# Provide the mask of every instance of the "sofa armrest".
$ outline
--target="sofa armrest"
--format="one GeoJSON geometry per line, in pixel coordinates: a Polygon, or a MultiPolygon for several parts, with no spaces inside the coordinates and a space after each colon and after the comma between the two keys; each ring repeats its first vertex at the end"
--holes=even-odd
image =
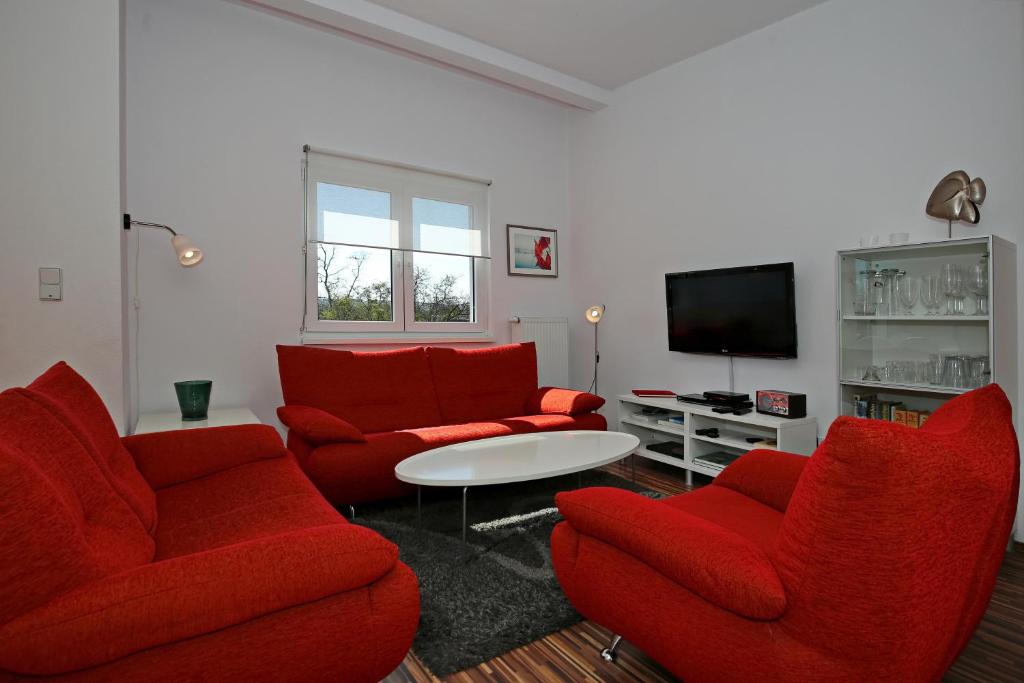
{"type": "Polygon", "coordinates": [[[199,478],[240,465],[259,460],[283,457],[288,454],[277,431],[268,425],[237,425],[230,426],[160,432],[125,437],[121,440],[133,457],[138,468],[152,488],[157,489],[199,478]]]}
{"type": "Polygon", "coordinates": [[[571,416],[593,412],[601,408],[605,402],[603,398],[591,393],[553,387],[541,387],[532,395],[527,404],[527,414],[561,414],[571,416]]]}
{"type": "Polygon", "coordinates": [[[367,528],[341,523],[292,532],[144,565],[82,586],[0,627],[0,669],[26,675],[55,675],[94,666],[150,648],[231,627],[261,616],[368,586],[389,572],[397,562],[398,548],[367,528]]]}
{"type": "Polygon", "coordinates": [[[360,430],[350,423],[327,412],[316,408],[300,405],[288,405],[277,408],[277,415],[283,423],[305,441],[314,446],[332,443],[341,443],[345,442],[360,443],[367,441],[360,430]]]}
{"type": "Polygon", "coordinates": [[[749,452],[728,466],[713,480],[713,484],[729,488],[781,512],[785,512],[798,481],[810,457],[776,450],[757,449],[749,452]]]}
{"type": "Polygon", "coordinates": [[[556,503],[563,516],[576,531],[604,542],[644,562],[673,581],[714,605],[750,619],[771,620],[781,617],[786,607],[786,597],[781,580],[764,551],[751,541],[718,525],[667,505],[628,491],[612,488],[590,488],[556,495],[556,503]]]}

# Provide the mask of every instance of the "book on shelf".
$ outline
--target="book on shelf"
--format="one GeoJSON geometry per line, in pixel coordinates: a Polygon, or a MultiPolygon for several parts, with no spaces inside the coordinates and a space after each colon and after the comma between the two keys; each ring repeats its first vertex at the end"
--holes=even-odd
{"type": "Polygon", "coordinates": [[[654,398],[656,397],[671,398],[676,396],[675,392],[667,390],[649,389],[633,389],[632,392],[636,397],[650,397],[654,398]]]}
{"type": "Polygon", "coordinates": [[[888,421],[914,428],[920,427],[930,417],[930,412],[910,409],[901,401],[880,400],[875,394],[866,395],[854,394],[852,400],[854,417],[888,421]]]}
{"type": "Polygon", "coordinates": [[[666,419],[659,419],[657,423],[662,425],[676,428],[680,428],[684,427],[684,418],[681,416],[672,416],[666,419]]]}

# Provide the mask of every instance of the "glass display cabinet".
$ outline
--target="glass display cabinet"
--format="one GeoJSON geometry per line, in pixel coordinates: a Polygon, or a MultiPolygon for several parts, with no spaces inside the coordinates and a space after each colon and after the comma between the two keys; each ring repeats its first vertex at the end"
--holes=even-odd
{"type": "Polygon", "coordinates": [[[844,250],[837,254],[837,289],[839,414],[903,421],[908,413],[922,421],[943,402],[956,395],[991,382],[999,382],[1012,400],[1016,397],[1017,376],[1016,245],[995,235],[844,250]],[[905,411],[898,420],[893,407],[905,411]]]}

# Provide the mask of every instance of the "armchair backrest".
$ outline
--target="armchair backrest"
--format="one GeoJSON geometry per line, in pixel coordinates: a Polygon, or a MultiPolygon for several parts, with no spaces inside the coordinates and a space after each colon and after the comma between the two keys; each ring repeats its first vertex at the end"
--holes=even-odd
{"type": "Polygon", "coordinates": [[[84,583],[150,562],[154,558],[155,544],[137,513],[110,481],[110,472],[99,463],[83,433],[69,422],[55,404],[26,389],[11,389],[0,394],[0,624],[84,583]]]}
{"type": "Polygon", "coordinates": [[[1019,458],[1010,405],[1000,387],[992,385],[947,402],[920,431],[882,421],[840,417],[808,463],[786,511],[774,559],[787,591],[790,606],[783,620],[784,627],[809,644],[841,656],[870,660],[892,680],[936,680],[958,654],[980,619],[990,597],[1012,525],[1017,499],[1019,458]]]}

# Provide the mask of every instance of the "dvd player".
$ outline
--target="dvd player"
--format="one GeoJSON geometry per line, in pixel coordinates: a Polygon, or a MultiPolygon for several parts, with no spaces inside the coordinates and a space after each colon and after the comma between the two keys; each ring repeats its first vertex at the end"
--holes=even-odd
{"type": "Polygon", "coordinates": [[[706,392],[702,394],[683,394],[676,397],[678,401],[690,403],[710,407],[725,407],[737,409],[749,408],[753,406],[753,402],[749,399],[749,395],[745,394],[732,394],[730,398],[725,399],[723,395],[729,394],[731,392],[706,392]],[[722,396],[722,398],[712,398],[711,395],[722,396]]]}

